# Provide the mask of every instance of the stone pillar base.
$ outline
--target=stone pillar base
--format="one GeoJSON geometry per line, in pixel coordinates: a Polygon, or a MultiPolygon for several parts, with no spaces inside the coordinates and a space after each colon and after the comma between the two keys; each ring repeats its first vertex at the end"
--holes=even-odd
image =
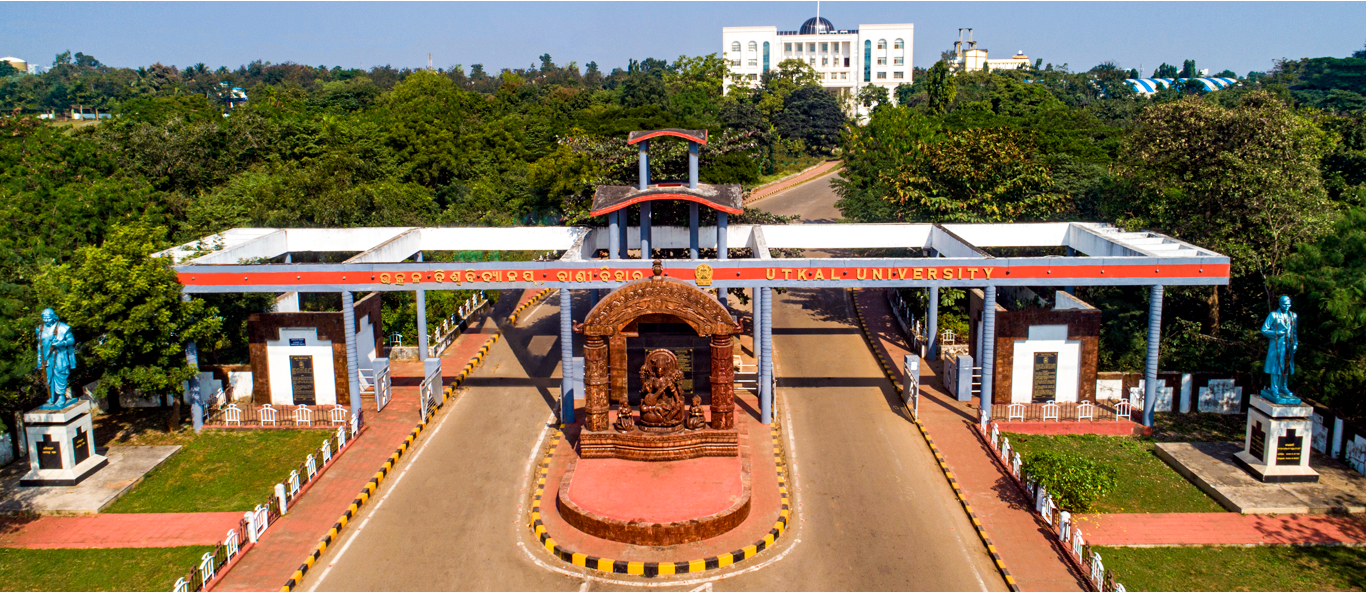
{"type": "Polygon", "coordinates": [[[20,486],[75,486],[108,463],[106,458],[95,453],[89,402],[79,401],[59,410],[34,409],[24,414],[24,419],[31,470],[20,479],[20,486]]]}
{"type": "Polygon", "coordinates": [[[1268,483],[1318,482],[1320,475],[1309,466],[1312,432],[1312,407],[1305,405],[1289,405],[1277,404],[1259,395],[1253,395],[1249,408],[1244,448],[1234,456],[1234,461],[1259,480],[1268,483]]]}

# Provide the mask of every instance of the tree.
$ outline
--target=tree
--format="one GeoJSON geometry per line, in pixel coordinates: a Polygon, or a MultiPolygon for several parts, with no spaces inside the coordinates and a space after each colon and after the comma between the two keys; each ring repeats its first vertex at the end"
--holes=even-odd
{"type": "Polygon", "coordinates": [[[1155,70],[1152,76],[1154,78],[1174,78],[1178,77],[1178,72],[1177,68],[1164,62],[1155,70]]]}
{"type": "Polygon", "coordinates": [[[1196,62],[1193,60],[1184,60],[1182,68],[1178,74],[1178,77],[1183,78],[1193,78],[1199,76],[1199,72],[1196,68],[1196,62]]]}
{"type": "Polygon", "coordinates": [[[221,322],[216,310],[197,299],[181,300],[181,287],[170,259],[149,256],[166,246],[164,230],[138,226],[116,227],[102,246],[83,246],[68,263],[46,268],[34,282],[41,301],[51,307],[76,331],[79,364],[71,379],[74,386],[98,379],[96,397],[138,392],[144,396],[177,394],[183,382],[195,374],[185,358],[185,342],[204,342],[207,347],[218,347],[221,322]]]}
{"type": "Polygon", "coordinates": [[[1053,219],[1065,208],[1068,196],[1056,191],[1048,169],[1034,158],[1032,145],[1020,133],[1004,129],[978,129],[947,132],[939,141],[918,143],[909,161],[902,164],[897,170],[883,173],[889,189],[888,199],[894,202],[901,220],[924,222],[1005,222],[1053,219]]]}
{"type": "Polygon", "coordinates": [[[896,100],[896,104],[903,106],[911,103],[916,90],[914,84],[903,83],[899,83],[892,93],[896,100]]]}
{"type": "Polygon", "coordinates": [[[789,96],[800,88],[813,87],[819,88],[819,74],[804,60],[788,58],[779,63],[778,68],[762,74],[756,106],[771,118],[783,109],[789,96]]]}
{"type": "Polygon", "coordinates": [[[1297,389],[1313,393],[1317,398],[1357,417],[1366,412],[1366,402],[1360,395],[1366,388],[1366,209],[1356,208],[1351,210],[1329,231],[1316,242],[1301,244],[1295,253],[1286,259],[1285,272],[1274,279],[1274,286],[1294,295],[1300,323],[1300,351],[1297,367],[1297,389]]]}
{"type": "Polygon", "coordinates": [[[8,61],[0,61],[0,78],[11,76],[22,73],[8,61]]]}
{"type": "Polygon", "coordinates": [[[926,90],[929,101],[928,109],[931,114],[944,114],[950,109],[957,94],[957,90],[951,73],[947,64],[944,60],[940,60],[931,67],[926,76],[926,90]]]}
{"type": "Polygon", "coordinates": [[[857,98],[860,104],[866,108],[875,109],[888,102],[889,98],[889,94],[888,89],[880,85],[868,84],[860,88],[857,98]]]}
{"type": "Polygon", "coordinates": [[[789,95],[782,112],[774,118],[774,124],[779,134],[786,138],[802,140],[808,148],[822,151],[827,153],[837,146],[845,121],[845,117],[836,99],[829,91],[817,86],[805,86],[789,95]]]}

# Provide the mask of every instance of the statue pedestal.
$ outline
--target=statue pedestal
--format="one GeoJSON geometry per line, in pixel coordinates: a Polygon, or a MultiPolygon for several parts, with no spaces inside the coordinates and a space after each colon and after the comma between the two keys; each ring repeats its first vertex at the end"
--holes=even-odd
{"type": "Polygon", "coordinates": [[[1273,403],[1263,396],[1253,394],[1248,414],[1244,448],[1233,459],[1260,481],[1268,483],[1317,482],[1320,475],[1309,466],[1312,430],[1312,407],[1305,405],[1286,405],[1273,403]]]}
{"type": "Polygon", "coordinates": [[[24,419],[31,470],[20,479],[20,486],[75,486],[108,463],[106,457],[96,454],[89,402],[79,401],[59,410],[34,409],[24,414],[24,419]]]}

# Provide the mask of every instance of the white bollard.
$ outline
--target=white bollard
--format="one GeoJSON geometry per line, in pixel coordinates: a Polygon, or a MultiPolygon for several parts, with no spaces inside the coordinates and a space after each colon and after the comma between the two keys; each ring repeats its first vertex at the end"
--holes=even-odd
{"type": "Polygon", "coordinates": [[[257,529],[255,525],[255,511],[248,511],[244,513],[244,519],[246,522],[246,529],[248,537],[248,542],[253,543],[257,542],[257,529]]]}
{"type": "Polygon", "coordinates": [[[285,487],[283,483],[276,483],[274,489],[275,493],[278,499],[281,516],[287,514],[287,499],[285,487]]]}

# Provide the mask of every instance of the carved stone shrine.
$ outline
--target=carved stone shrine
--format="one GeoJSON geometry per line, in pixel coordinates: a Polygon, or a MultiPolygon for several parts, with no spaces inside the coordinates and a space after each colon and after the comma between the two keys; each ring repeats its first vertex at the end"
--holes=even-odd
{"type": "Polygon", "coordinates": [[[612,458],[646,461],[673,461],[709,456],[734,457],[739,455],[734,413],[733,337],[741,330],[724,307],[710,295],[682,281],[663,277],[661,262],[656,259],[651,277],[625,284],[601,300],[574,329],[584,335],[586,419],[579,441],[581,459],[612,458]],[[651,350],[638,370],[641,382],[641,402],[638,417],[628,397],[627,337],[637,336],[634,328],[640,323],[669,323],[684,322],[700,336],[711,338],[710,405],[704,410],[699,396],[687,401],[679,383],[683,377],[676,354],[666,349],[651,350]],[[611,417],[613,402],[616,406],[614,422],[611,417]]]}

